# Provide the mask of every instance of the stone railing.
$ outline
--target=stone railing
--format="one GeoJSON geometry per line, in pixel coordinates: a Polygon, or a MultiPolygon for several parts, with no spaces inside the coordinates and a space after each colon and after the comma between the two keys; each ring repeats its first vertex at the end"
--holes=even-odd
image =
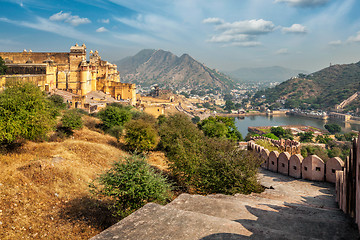
{"type": "Polygon", "coordinates": [[[346,162],[345,168],[341,171],[336,171],[336,199],[339,204],[339,208],[352,217],[358,225],[360,230],[360,134],[358,138],[353,140],[352,148],[346,162]]]}
{"type": "Polygon", "coordinates": [[[276,172],[296,178],[301,178],[309,180],[318,181],[325,181],[335,183],[336,181],[336,171],[342,171],[344,166],[344,162],[340,158],[336,157],[332,158],[325,163],[322,159],[315,155],[310,155],[304,159],[299,153],[291,154],[287,152],[270,151],[252,141],[248,141],[248,150],[256,151],[259,155],[264,161],[261,166],[262,167],[271,171],[276,172]]]}
{"type": "Polygon", "coordinates": [[[261,136],[255,136],[257,137],[253,137],[250,139],[254,141],[259,140],[265,140],[271,143],[281,151],[290,153],[291,154],[299,154],[301,151],[301,146],[300,142],[293,140],[283,140],[285,139],[276,140],[269,138],[261,136]]]}

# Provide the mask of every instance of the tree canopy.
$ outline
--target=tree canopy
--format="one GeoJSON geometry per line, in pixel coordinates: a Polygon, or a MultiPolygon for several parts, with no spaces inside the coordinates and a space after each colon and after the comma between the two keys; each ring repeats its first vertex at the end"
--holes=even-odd
{"type": "Polygon", "coordinates": [[[57,114],[57,110],[52,106],[54,106],[37,86],[29,83],[25,83],[14,81],[7,84],[5,90],[0,95],[0,142],[4,144],[8,144],[20,139],[36,140],[45,136],[47,132],[51,130],[55,123],[55,118],[57,114]]]}
{"type": "Polygon", "coordinates": [[[328,124],[324,125],[325,128],[326,129],[332,134],[338,133],[341,132],[341,126],[340,126],[337,124],[328,124]]]}
{"type": "Polygon", "coordinates": [[[5,62],[0,56],[0,75],[4,75],[6,72],[7,66],[6,68],[5,62]]]}

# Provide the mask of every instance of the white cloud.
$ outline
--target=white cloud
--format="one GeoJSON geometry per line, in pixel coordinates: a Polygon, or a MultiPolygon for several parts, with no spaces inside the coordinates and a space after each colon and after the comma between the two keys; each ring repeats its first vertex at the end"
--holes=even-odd
{"type": "Polygon", "coordinates": [[[283,48],[278,50],[275,52],[275,54],[280,55],[288,54],[289,52],[287,48],[283,48]]]}
{"type": "Polygon", "coordinates": [[[225,33],[230,34],[241,34],[239,33],[248,34],[265,34],[274,31],[275,27],[275,25],[270,21],[266,21],[262,19],[255,19],[251,20],[239,21],[231,23],[223,22],[222,24],[218,24],[216,27],[217,30],[225,30],[225,33]]]}
{"type": "Polygon", "coordinates": [[[81,18],[77,15],[74,16],[69,13],[63,13],[63,11],[61,11],[57,13],[49,17],[51,18],[48,18],[52,21],[63,21],[69,23],[74,26],[79,26],[77,25],[91,23],[91,21],[87,18],[81,18]]]}
{"type": "Polygon", "coordinates": [[[91,42],[97,44],[101,44],[114,46],[109,42],[105,40],[93,37],[93,35],[90,35],[77,31],[74,27],[57,23],[41,17],[35,16],[33,22],[11,20],[7,18],[0,18],[0,22],[4,22],[15,25],[33,29],[42,31],[46,32],[50,32],[61,36],[79,40],[82,41],[87,40],[85,41],[91,42]]]}
{"type": "Polygon", "coordinates": [[[108,19],[101,19],[97,21],[105,24],[109,24],[110,22],[110,20],[108,19]]]}
{"type": "Polygon", "coordinates": [[[216,24],[223,24],[224,22],[225,21],[219,18],[206,18],[208,19],[204,19],[203,22],[203,23],[216,24]]]}
{"type": "Polygon", "coordinates": [[[360,42],[360,31],[354,36],[350,36],[347,41],[347,42],[351,42],[349,43],[354,42],[360,42]]]}
{"type": "Polygon", "coordinates": [[[290,6],[299,7],[313,7],[325,5],[329,0],[275,0],[275,3],[286,3],[290,5],[290,6]]]}
{"type": "Polygon", "coordinates": [[[300,24],[294,24],[290,27],[283,27],[282,30],[284,33],[290,33],[303,34],[307,32],[306,28],[304,28],[306,27],[300,24]]]}
{"type": "Polygon", "coordinates": [[[222,19],[218,18],[207,18],[202,21],[203,23],[208,24],[213,24],[216,31],[221,32],[212,36],[207,42],[218,43],[225,43],[224,47],[233,46],[250,47],[254,47],[262,44],[256,39],[260,35],[267,34],[274,31],[276,27],[271,21],[267,21],[262,19],[256,19],[240,21],[230,22],[226,22],[222,19]]]}
{"type": "Polygon", "coordinates": [[[342,43],[342,41],[340,40],[334,40],[336,41],[331,41],[327,44],[335,46],[343,44],[342,43]]]}
{"type": "Polygon", "coordinates": [[[239,47],[255,47],[263,45],[260,43],[262,42],[253,41],[250,41],[246,42],[235,42],[228,44],[222,46],[225,47],[232,46],[239,47]]]}
{"type": "Polygon", "coordinates": [[[114,17],[114,20],[131,27],[144,32],[153,36],[156,36],[163,39],[167,39],[172,41],[180,37],[178,36],[185,34],[183,26],[177,22],[159,15],[151,14],[138,14],[130,18],[124,18],[114,17]]]}
{"type": "Polygon", "coordinates": [[[96,32],[106,32],[109,30],[104,27],[101,27],[97,29],[96,32]]]}

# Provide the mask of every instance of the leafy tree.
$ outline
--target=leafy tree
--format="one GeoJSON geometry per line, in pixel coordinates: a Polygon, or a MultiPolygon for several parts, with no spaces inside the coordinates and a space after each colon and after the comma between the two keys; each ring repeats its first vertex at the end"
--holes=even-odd
{"type": "Polygon", "coordinates": [[[338,133],[341,132],[341,126],[340,126],[337,124],[328,124],[324,125],[325,128],[326,129],[332,134],[338,133]]]}
{"type": "Polygon", "coordinates": [[[272,133],[268,133],[263,135],[265,137],[267,137],[275,140],[279,140],[279,137],[272,133]]]}
{"type": "Polygon", "coordinates": [[[211,108],[211,106],[209,102],[205,102],[203,105],[204,108],[209,108],[207,109],[211,108]]]}
{"type": "Polygon", "coordinates": [[[194,124],[196,124],[200,121],[200,117],[198,116],[196,116],[191,119],[194,124]]]}
{"type": "Polygon", "coordinates": [[[300,136],[300,142],[312,142],[312,140],[314,136],[313,137],[313,132],[311,131],[307,131],[309,132],[299,133],[298,134],[299,138],[300,136]]]}
{"type": "Polygon", "coordinates": [[[156,123],[156,121],[157,121],[155,117],[147,113],[140,111],[133,111],[131,112],[132,114],[132,118],[130,119],[137,120],[141,119],[144,120],[146,122],[152,123],[156,123]]]}
{"type": "Polygon", "coordinates": [[[159,141],[159,138],[157,132],[154,128],[152,124],[141,119],[139,120],[133,120],[127,123],[125,126],[126,133],[125,136],[126,145],[132,150],[137,151],[148,151],[154,149],[157,145],[159,141]]]}
{"type": "Polygon", "coordinates": [[[130,111],[124,108],[120,108],[115,106],[107,106],[107,107],[99,112],[99,116],[100,118],[103,122],[104,127],[106,130],[111,128],[114,126],[118,125],[122,126],[127,122],[131,120],[132,115],[130,111]]]}
{"type": "Polygon", "coordinates": [[[124,126],[123,126],[118,125],[114,126],[107,130],[107,134],[108,133],[112,136],[116,138],[119,143],[119,141],[120,139],[123,134],[124,126]]]}
{"type": "Polygon", "coordinates": [[[225,94],[224,96],[224,100],[227,101],[232,101],[233,100],[233,96],[230,94],[225,94]]]}
{"type": "Polygon", "coordinates": [[[0,75],[4,75],[6,73],[7,67],[5,64],[5,62],[2,58],[1,56],[0,59],[0,75]]]}
{"type": "Polygon", "coordinates": [[[160,114],[162,115],[159,115],[157,119],[158,125],[160,125],[165,122],[167,118],[166,117],[164,114],[160,114]]]}
{"type": "Polygon", "coordinates": [[[72,110],[70,110],[65,112],[61,120],[62,126],[64,128],[71,130],[81,129],[83,127],[83,123],[81,114],[76,111],[72,110]]]}
{"type": "Polygon", "coordinates": [[[14,81],[7,84],[6,89],[0,93],[0,142],[4,144],[9,144],[19,139],[23,139],[34,140],[43,138],[53,127],[55,124],[55,118],[57,114],[57,111],[39,88],[33,84],[14,81]]]}
{"type": "Polygon", "coordinates": [[[350,133],[345,133],[344,136],[346,140],[347,141],[351,141],[356,137],[357,137],[358,134],[353,132],[348,132],[350,133]]]}
{"type": "Polygon", "coordinates": [[[68,104],[64,103],[64,98],[62,96],[58,95],[50,95],[52,96],[48,97],[50,101],[54,104],[54,106],[60,109],[66,109],[67,105],[68,104]]]}
{"type": "Polygon", "coordinates": [[[198,167],[197,176],[198,182],[196,182],[198,191],[203,194],[221,193],[226,194],[230,194],[232,195],[238,193],[249,194],[253,192],[262,192],[261,186],[257,181],[256,176],[258,168],[262,161],[250,152],[246,151],[238,150],[237,146],[233,142],[223,139],[219,140],[213,139],[207,139],[205,142],[206,149],[204,153],[204,159],[207,159],[198,167]]]}
{"type": "Polygon", "coordinates": [[[208,121],[208,122],[201,127],[201,128],[206,136],[213,138],[215,137],[219,138],[222,137],[226,137],[227,133],[228,133],[228,129],[224,123],[213,121],[208,121]]]}
{"type": "Polygon", "coordinates": [[[271,127],[271,130],[270,128],[271,133],[272,133],[279,138],[285,139],[289,139],[293,140],[293,135],[290,129],[285,129],[281,127],[271,127]]]}
{"type": "Polygon", "coordinates": [[[260,191],[260,186],[256,180],[256,171],[260,164],[257,158],[253,158],[245,152],[239,151],[236,142],[221,138],[207,138],[200,129],[196,128],[186,116],[181,114],[176,114],[168,117],[167,121],[160,126],[159,133],[161,137],[160,146],[165,152],[169,162],[169,167],[180,185],[190,192],[195,192],[203,194],[207,194],[216,192],[219,193],[233,194],[237,192],[248,193],[255,191],[260,191]]]}
{"type": "Polygon", "coordinates": [[[230,100],[226,100],[225,106],[225,110],[228,110],[226,111],[231,112],[231,110],[235,109],[235,104],[230,100]]]}
{"type": "Polygon", "coordinates": [[[214,118],[215,117],[210,117],[198,123],[198,125],[199,129],[203,130],[206,136],[211,137],[226,138],[231,139],[237,141],[241,141],[242,139],[242,135],[237,129],[235,125],[235,119],[233,118],[217,116],[214,118]]]}
{"type": "Polygon", "coordinates": [[[315,140],[320,143],[326,144],[333,139],[331,138],[327,135],[318,135],[315,140]]]}
{"type": "Polygon", "coordinates": [[[125,162],[121,161],[114,163],[112,168],[107,171],[94,180],[90,187],[92,193],[97,196],[103,198],[110,198],[112,201],[110,208],[116,216],[125,217],[143,206],[149,202],[154,202],[164,204],[171,197],[171,186],[164,177],[156,173],[144,159],[134,155],[125,159],[125,162]]]}

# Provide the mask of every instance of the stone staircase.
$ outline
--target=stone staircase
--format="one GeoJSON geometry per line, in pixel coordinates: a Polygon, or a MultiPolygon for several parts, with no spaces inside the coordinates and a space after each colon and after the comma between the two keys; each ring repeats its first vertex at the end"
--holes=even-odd
{"type": "Polygon", "coordinates": [[[102,239],[127,239],[131,240],[146,239],[177,239],[181,240],[194,239],[206,240],[211,239],[301,239],[359,239],[360,236],[356,225],[336,206],[334,186],[329,183],[298,180],[261,169],[259,175],[259,180],[267,189],[262,194],[241,195],[230,196],[219,194],[206,196],[183,194],[165,206],[150,203],[98,235],[92,238],[93,240],[102,239]]]}

